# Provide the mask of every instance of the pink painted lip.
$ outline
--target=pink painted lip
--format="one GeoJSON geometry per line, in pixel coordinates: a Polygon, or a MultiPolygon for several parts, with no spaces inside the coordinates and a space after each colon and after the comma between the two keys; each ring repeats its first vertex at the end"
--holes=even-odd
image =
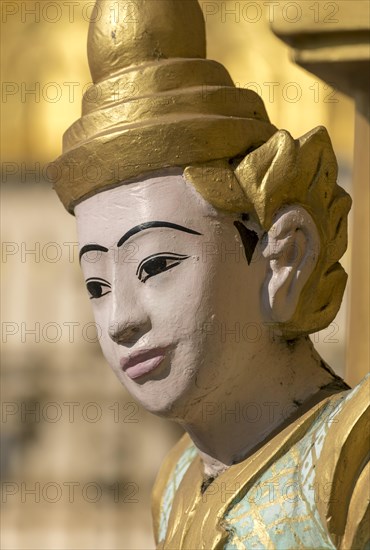
{"type": "Polygon", "coordinates": [[[165,356],[165,352],[167,348],[154,348],[152,349],[139,351],[130,355],[129,357],[120,359],[120,365],[121,367],[131,379],[135,379],[147,374],[156,368],[161,363],[165,356]]]}

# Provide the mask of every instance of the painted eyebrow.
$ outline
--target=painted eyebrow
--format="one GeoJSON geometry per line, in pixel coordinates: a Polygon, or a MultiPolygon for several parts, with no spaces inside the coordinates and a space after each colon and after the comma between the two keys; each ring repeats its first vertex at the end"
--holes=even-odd
{"type": "Polygon", "coordinates": [[[105,247],[97,244],[89,244],[82,247],[79,253],[79,261],[81,264],[81,259],[84,254],[91,251],[97,251],[108,252],[108,248],[105,247]]]}
{"type": "Polygon", "coordinates": [[[122,246],[129,238],[138,233],[147,229],[152,228],[157,228],[161,227],[170,228],[196,235],[203,235],[196,231],[186,227],[176,224],[170,222],[160,221],[153,221],[137,225],[124,234],[117,243],[117,247],[122,246]]]}

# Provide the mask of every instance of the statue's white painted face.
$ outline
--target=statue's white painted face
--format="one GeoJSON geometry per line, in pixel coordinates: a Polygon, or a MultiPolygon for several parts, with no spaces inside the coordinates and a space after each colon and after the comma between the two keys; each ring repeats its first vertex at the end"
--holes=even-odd
{"type": "Polygon", "coordinates": [[[180,175],[167,175],[125,185],[98,194],[82,202],[75,210],[77,222],[82,267],[89,291],[105,357],[120,380],[134,397],[148,410],[180,419],[196,413],[195,402],[214,400],[238,382],[238,373],[242,369],[250,369],[251,376],[255,375],[252,360],[264,344],[260,296],[266,267],[262,260],[254,259],[248,266],[241,237],[234,223],[238,216],[217,211],[180,175]]]}

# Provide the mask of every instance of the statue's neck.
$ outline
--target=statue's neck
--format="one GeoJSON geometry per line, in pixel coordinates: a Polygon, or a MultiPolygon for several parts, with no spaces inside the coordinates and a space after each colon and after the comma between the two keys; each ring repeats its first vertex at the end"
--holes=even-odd
{"type": "Polygon", "coordinates": [[[277,431],[310,402],[324,398],[323,389],[337,378],[316,352],[308,338],[303,338],[291,344],[274,344],[275,350],[269,350],[269,362],[259,357],[258,362],[246,368],[234,386],[226,391],[224,387],[213,400],[203,404],[197,414],[183,425],[196,446],[203,461],[206,476],[215,477],[231,465],[241,461],[273,433],[277,431]]]}

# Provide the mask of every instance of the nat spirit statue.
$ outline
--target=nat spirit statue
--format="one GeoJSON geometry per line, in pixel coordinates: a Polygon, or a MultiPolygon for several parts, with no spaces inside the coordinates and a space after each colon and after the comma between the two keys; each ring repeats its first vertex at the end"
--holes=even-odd
{"type": "Polygon", "coordinates": [[[63,154],[56,162],[59,176],[55,189],[67,209],[76,216],[80,246],[80,259],[95,316],[101,330],[101,346],[109,364],[132,395],[149,411],[180,423],[187,432],[165,460],[153,491],[153,516],[158,549],[228,549],[364,548],[367,541],[367,485],[368,481],[366,415],[368,392],[364,383],[352,390],[327,366],[314,349],[307,335],[326,327],[337,314],[347,277],[339,262],[347,243],[347,217],[351,198],[336,184],[337,164],[326,129],[316,128],[298,140],[271,125],[261,99],[252,91],[235,88],[224,66],[205,58],[205,34],[202,13],[196,0],[136,0],[131,3],[97,0],[88,38],[88,55],[94,86],[83,101],[83,116],[64,135],[63,154]]]}

